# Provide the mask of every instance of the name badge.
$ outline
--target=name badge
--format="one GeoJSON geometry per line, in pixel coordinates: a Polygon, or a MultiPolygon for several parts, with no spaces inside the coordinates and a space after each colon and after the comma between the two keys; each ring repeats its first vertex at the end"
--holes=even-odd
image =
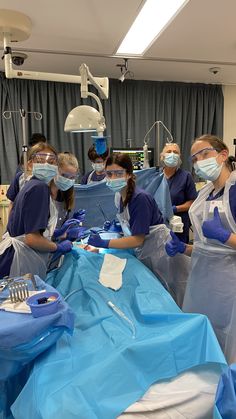
{"type": "Polygon", "coordinates": [[[222,200],[218,201],[220,200],[214,200],[210,201],[209,213],[211,214],[211,213],[213,214],[215,206],[216,207],[218,207],[219,213],[224,212],[223,209],[223,204],[222,200]]]}

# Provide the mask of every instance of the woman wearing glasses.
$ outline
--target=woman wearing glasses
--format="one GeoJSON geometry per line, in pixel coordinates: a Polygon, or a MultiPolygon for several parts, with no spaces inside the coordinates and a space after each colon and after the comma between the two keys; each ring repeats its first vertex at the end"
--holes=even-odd
{"type": "Polygon", "coordinates": [[[193,227],[194,235],[194,246],[183,243],[172,233],[172,240],[165,245],[168,256],[175,256],[178,252],[191,256],[191,270],[187,285],[183,308],[187,312],[198,312],[208,316],[223,350],[229,362],[236,362],[236,276],[235,272],[236,260],[236,184],[235,157],[229,157],[228,147],[218,138],[211,135],[205,135],[195,140],[191,149],[191,157],[196,174],[209,182],[201,189],[197,198],[192,205],[189,212],[193,227]]]}
{"type": "Polygon", "coordinates": [[[125,154],[120,153],[108,157],[106,164],[106,184],[115,194],[115,204],[118,210],[117,218],[120,222],[123,231],[124,237],[116,239],[106,240],[101,239],[98,234],[90,236],[88,243],[96,247],[124,249],[125,248],[135,248],[143,245],[146,236],[149,232],[149,227],[163,223],[163,217],[153,197],[148,193],[138,188],[135,183],[135,177],[133,173],[133,169],[132,162],[129,156],[125,154]]]}
{"type": "Polygon", "coordinates": [[[22,187],[15,196],[14,202],[10,213],[7,227],[7,231],[0,245],[0,277],[9,276],[18,276],[29,272],[34,274],[38,274],[43,279],[46,274],[46,267],[49,253],[54,252],[58,250],[64,253],[71,250],[72,246],[70,241],[66,240],[58,244],[54,243],[43,235],[50,222],[51,209],[50,206],[50,189],[49,184],[54,177],[58,175],[57,158],[57,154],[53,147],[45,143],[39,143],[30,149],[28,165],[29,171],[33,175],[22,187]]]}
{"type": "Polygon", "coordinates": [[[155,200],[150,194],[136,186],[133,171],[132,161],[128,155],[124,154],[117,154],[112,156],[108,157],[106,164],[106,171],[107,185],[111,190],[115,192],[115,202],[118,212],[116,216],[120,222],[123,233],[123,237],[109,240],[104,240],[97,234],[89,236],[88,244],[96,247],[122,249],[134,248],[136,256],[155,274],[176,301],[181,307],[185,290],[187,275],[189,271],[189,258],[179,255],[175,261],[166,255],[165,248],[165,243],[170,239],[169,229],[165,226],[162,215],[155,200]]]}
{"type": "MultiPolygon", "coordinates": [[[[78,159],[71,153],[66,152],[62,153],[59,153],[57,157],[58,171],[55,177],[49,183],[51,195],[50,200],[50,216],[47,228],[44,233],[44,237],[51,238],[54,233],[56,226],[60,227],[68,220],[71,211],[74,207],[74,184],[78,174],[79,168],[78,159]],[[58,218],[58,208],[60,213],[58,218]]],[[[7,192],[7,198],[11,201],[10,208],[11,209],[13,203],[19,191],[32,176],[32,168],[31,159],[32,153],[35,154],[35,161],[40,164],[44,162],[45,156],[45,147],[44,143],[40,143],[37,147],[32,150],[30,148],[28,155],[28,170],[26,178],[24,173],[17,173],[7,192]]],[[[36,177],[41,176],[36,173],[36,177]]]]}

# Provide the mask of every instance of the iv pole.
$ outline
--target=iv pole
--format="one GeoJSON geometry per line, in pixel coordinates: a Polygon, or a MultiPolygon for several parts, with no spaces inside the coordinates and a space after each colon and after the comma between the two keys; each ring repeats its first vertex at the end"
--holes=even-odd
{"type": "Polygon", "coordinates": [[[156,144],[157,142],[156,149],[156,165],[159,166],[160,162],[160,125],[163,127],[170,137],[170,141],[167,137],[167,142],[169,143],[174,142],[173,136],[169,130],[162,121],[158,120],[157,122],[156,120],[145,135],[144,140],[144,144],[143,148],[144,152],[144,168],[149,168],[148,151],[148,144],[149,140],[148,135],[154,127],[156,124],[157,126],[157,139],[156,144]]]}
{"type": "Polygon", "coordinates": [[[17,111],[10,110],[8,111],[4,111],[2,115],[6,119],[11,119],[12,113],[19,113],[21,118],[22,126],[22,140],[23,138],[22,145],[23,158],[24,168],[24,176],[26,180],[27,174],[27,152],[28,148],[26,136],[26,120],[27,114],[33,114],[34,118],[37,120],[41,120],[43,115],[39,112],[33,112],[25,111],[24,109],[20,109],[17,111]]]}

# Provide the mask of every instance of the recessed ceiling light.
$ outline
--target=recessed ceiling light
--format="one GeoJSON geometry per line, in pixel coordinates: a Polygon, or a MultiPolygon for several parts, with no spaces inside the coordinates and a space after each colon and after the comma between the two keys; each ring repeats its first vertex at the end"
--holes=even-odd
{"type": "Polygon", "coordinates": [[[187,4],[189,0],[147,0],[141,10],[128,32],[118,49],[116,53],[118,55],[124,54],[135,55],[143,55],[145,51],[149,48],[154,41],[166,27],[173,20],[183,7],[187,4]]]}

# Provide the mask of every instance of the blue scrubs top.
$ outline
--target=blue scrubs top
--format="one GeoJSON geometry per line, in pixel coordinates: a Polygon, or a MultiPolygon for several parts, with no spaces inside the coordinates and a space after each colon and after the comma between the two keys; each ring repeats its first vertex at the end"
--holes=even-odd
{"type": "MultiPolygon", "coordinates": [[[[162,215],[155,200],[154,199],[151,194],[137,187],[136,186],[131,199],[129,203],[128,202],[128,207],[130,218],[129,222],[132,235],[149,234],[149,227],[152,226],[164,223],[162,215]]],[[[123,212],[123,204],[121,199],[120,204],[119,212],[123,212]]]]}
{"type": "MultiPolygon", "coordinates": [[[[14,201],[13,207],[10,214],[7,227],[10,236],[15,237],[22,235],[40,231],[42,233],[47,227],[49,215],[50,201],[50,189],[46,183],[34,177],[32,177],[18,193],[14,201]]],[[[14,255],[14,249],[12,245],[0,256],[0,278],[9,274],[11,265],[14,255]]]]}
{"type": "Polygon", "coordinates": [[[98,175],[95,171],[91,171],[87,173],[83,176],[83,177],[81,181],[81,184],[87,184],[89,175],[93,172],[94,172],[91,177],[91,181],[96,182],[102,181],[106,176],[106,174],[105,173],[98,175]]]}
{"type": "MultiPolygon", "coordinates": [[[[190,200],[195,200],[197,196],[197,192],[191,173],[179,168],[172,177],[167,180],[169,187],[171,198],[172,204],[176,206],[180,205],[190,200]]],[[[188,211],[184,212],[177,213],[177,215],[181,216],[183,224],[184,224],[183,233],[176,233],[179,239],[187,243],[189,240],[189,228],[191,224],[188,214],[188,211]]]]}
{"type": "MultiPolygon", "coordinates": [[[[18,172],[15,176],[9,187],[7,191],[7,198],[13,202],[14,202],[15,199],[20,189],[19,182],[20,178],[23,173],[24,172],[18,172]]],[[[59,207],[61,208],[58,208],[59,212],[58,221],[56,228],[60,228],[64,222],[68,219],[70,215],[71,209],[66,210],[63,206],[63,208],[59,207]]],[[[62,203],[64,202],[63,192],[59,190],[58,191],[56,201],[62,203]]]]}
{"type": "Polygon", "coordinates": [[[18,171],[20,172],[17,172],[8,189],[6,194],[8,199],[13,202],[14,202],[15,198],[17,195],[20,189],[19,186],[19,179],[22,174],[22,172],[18,171]]]}

